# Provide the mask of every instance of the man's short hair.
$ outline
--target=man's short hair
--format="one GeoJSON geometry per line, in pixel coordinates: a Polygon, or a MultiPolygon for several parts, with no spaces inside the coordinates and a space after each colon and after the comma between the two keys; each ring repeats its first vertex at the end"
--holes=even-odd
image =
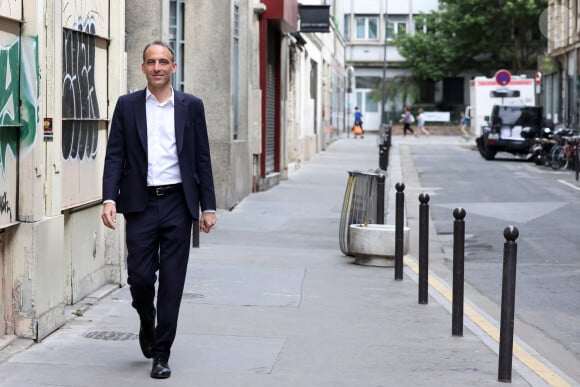
{"type": "Polygon", "coordinates": [[[151,42],[146,45],[143,51],[143,61],[145,61],[145,55],[148,48],[154,45],[158,45],[167,48],[170,52],[171,54],[171,58],[172,62],[175,62],[175,54],[173,48],[167,43],[163,41],[160,40],[156,40],[151,42]]]}

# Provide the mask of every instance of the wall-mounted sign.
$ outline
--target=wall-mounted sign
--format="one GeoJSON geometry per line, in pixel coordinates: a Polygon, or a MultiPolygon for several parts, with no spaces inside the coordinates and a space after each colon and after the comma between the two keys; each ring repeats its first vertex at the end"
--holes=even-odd
{"type": "Polygon", "coordinates": [[[537,71],[542,73],[545,74],[550,74],[558,71],[558,64],[556,60],[552,57],[543,55],[539,55],[537,59],[537,71]]]}
{"type": "Polygon", "coordinates": [[[51,118],[46,118],[45,116],[44,121],[44,135],[43,137],[45,142],[49,142],[53,141],[53,119],[51,118]]]}
{"type": "Polygon", "coordinates": [[[299,5],[300,25],[300,32],[329,32],[330,22],[330,5],[299,5]]]}

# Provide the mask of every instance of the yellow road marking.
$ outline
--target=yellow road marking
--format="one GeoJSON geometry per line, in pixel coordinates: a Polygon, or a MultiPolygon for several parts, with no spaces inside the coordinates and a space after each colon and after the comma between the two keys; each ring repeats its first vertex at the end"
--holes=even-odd
{"type": "MultiPolygon", "coordinates": [[[[570,384],[542,362],[532,355],[517,343],[513,343],[513,353],[516,358],[543,379],[547,383],[552,386],[571,386],[570,384]]],[[[497,343],[499,343],[499,329],[471,306],[464,303],[464,314],[485,332],[497,343]]],[[[439,293],[452,304],[452,291],[440,281],[430,275],[428,281],[429,285],[439,293]]],[[[416,262],[406,256],[403,261],[414,272],[418,275],[419,270],[416,262]]]]}

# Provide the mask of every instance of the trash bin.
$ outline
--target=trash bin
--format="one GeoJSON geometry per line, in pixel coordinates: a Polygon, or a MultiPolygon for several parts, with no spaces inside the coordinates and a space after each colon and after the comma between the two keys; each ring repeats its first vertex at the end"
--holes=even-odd
{"type": "Polygon", "coordinates": [[[349,255],[349,228],[351,224],[362,224],[366,222],[370,224],[384,223],[384,190],[385,175],[384,171],[378,170],[365,172],[359,171],[348,171],[349,176],[347,182],[341,215],[339,230],[339,240],[340,248],[343,254],[349,255]]]}

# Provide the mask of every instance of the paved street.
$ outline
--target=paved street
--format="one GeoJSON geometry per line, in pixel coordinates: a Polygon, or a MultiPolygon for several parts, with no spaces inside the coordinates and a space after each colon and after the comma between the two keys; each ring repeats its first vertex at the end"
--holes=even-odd
{"type": "MultiPolygon", "coordinates": [[[[290,179],[268,191],[252,194],[229,212],[220,212],[218,224],[212,233],[201,236],[201,247],[192,251],[177,336],[170,362],[173,376],[165,382],[149,379],[151,363],[141,355],[137,338],[139,320],[131,306],[128,288],[103,290],[87,301],[94,305],[75,305],[69,310],[86,309],[82,317],[74,317],[63,327],[38,344],[16,340],[0,351],[0,386],[145,386],[150,385],[189,386],[481,386],[497,384],[498,356],[495,338],[499,316],[489,316],[467,298],[464,337],[452,337],[449,297],[451,286],[445,278],[431,275],[428,306],[417,304],[417,206],[407,206],[407,219],[411,228],[410,253],[405,258],[404,281],[394,281],[393,268],[361,266],[341,254],[338,243],[338,228],[348,170],[374,170],[378,164],[377,137],[367,134],[364,139],[340,138],[290,174],[290,179]]],[[[525,343],[516,338],[519,356],[514,358],[512,386],[578,385],[525,343]]],[[[407,154],[400,152],[401,145],[415,141],[461,143],[460,137],[448,136],[430,138],[394,137],[388,179],[387,223],[394,223],[394,182],[404,181],[408,194],[415,198],[421,187],[407,154]]],[[[437,251],[438,246],[431,245],[430,250],[437,251]]]]}

